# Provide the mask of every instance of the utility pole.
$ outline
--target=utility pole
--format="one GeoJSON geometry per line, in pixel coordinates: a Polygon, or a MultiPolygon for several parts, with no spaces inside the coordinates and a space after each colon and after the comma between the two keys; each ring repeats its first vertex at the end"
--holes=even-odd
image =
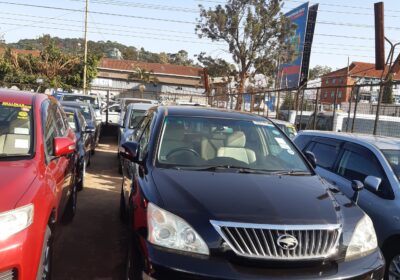
{"type": "Polygon", "coordinates": [[[88,27],[88,10],[89,0],[86,0],[85,16],[85,20],[84,39],[84,64],[83,83],[83,93],[86,94],[87,94],[87,63],[88,45],[87,35],[88,27]]]}

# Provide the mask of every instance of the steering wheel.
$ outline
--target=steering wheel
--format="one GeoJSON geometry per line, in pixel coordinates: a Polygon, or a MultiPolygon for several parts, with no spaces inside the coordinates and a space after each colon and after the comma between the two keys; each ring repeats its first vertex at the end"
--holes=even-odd
{"type": "Polygon", "coordinates": [[[168,158],[175,153],[183,151],[185,152],[189,152],[193,154],[198,157],[201,157],[198,152],[193,149],[184,147],[178,147],[180,148],[176,148],[170,151],[166,156],[166,158],[168,158]]]}

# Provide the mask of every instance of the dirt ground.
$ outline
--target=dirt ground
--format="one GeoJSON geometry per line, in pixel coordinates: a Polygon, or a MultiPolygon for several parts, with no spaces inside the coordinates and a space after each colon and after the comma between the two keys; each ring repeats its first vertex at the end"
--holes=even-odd
{"type": "Polygon", "coordinates": [[[94,279],[98,280],[123,279],[125,266],[126,240],[125,229],[119,219],[119,198],[121,183],[121,178],[117,170],[116,137],[102,138],[87,170],[86,180],[84,190],[78,194],[78,204],[76,216],[71,224],[65,226],[61,225],[58,229],[59,234],[55,242],[53,268],[53,279],[58,280],[67,280],[78,279],[87,280],[94,279]]]}

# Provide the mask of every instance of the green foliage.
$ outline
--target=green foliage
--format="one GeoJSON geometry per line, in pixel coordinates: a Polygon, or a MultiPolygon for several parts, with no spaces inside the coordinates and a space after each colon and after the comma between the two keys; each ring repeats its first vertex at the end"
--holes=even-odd
{"type": "Polygon", "coordinates": [[[394,103],[393,88],[393,76],[394,75],[390,74],[388,79],[384,87],[382,99],[382,103],[385,104],[392,104],[394,103]]]}
{"type": "Polygon", "coordinates": [[[310,69],[309,72],[309,76],[308,80],[313,80],[317,78],[321,77],[321,76],[326,74],[332,72],[332,68],[328,66],[316,65],[316,66],[310,69]]]}
{"type": "Polygon", "coordinates": [[[208,74],[211,77],[226,77],[231,76],[236,74],[236,70],[235,65],[229,63],[225,60],[220,58],[215,59],[210,56],[205,56],[207,55],[203,52],[199,54],[197,58],[204,68],[207,68],[208,74]]]}
{"type": "MultiPolygon", "coordinates": [[[[185,50],[181,50],[176,53],[155,53],[145,50],[144,48],[138,49],[132,46],[127,46],[120,43],[107,40],[109,41],[88,41],[88,52],[97,56],[103,57],[107,57],[110,50],[115,48],[121,51],[123,59],[140,61],[152,63],[166,63],[182,65],[193,66],[194,64],[193,60],[188,58],[188,54],[185,50]]],[[[58,37],[52,37],[49,35],[45,35],[37,39],[22,39],[16,43],[8,44],[9,47],[18,49],[37,50],[43,50],[49,43],[51,40],[62,51],[69,54],[76,54],[83,53],[84,42],[83,39],[77,38],[67,38],[63,39],[58,37]]]]}
{"type": "Polygon", "coordinates": [[[288,92],[285,96],[284,100],[280,108],[282,110],[295,110],[295,101],[293,95],[295,94],[288,92]]]}
{"type": "MultiPolygon", "coordinates": [[[[65,90],[70,90],[83,87],[83,59],[82,55],[67,53],[62,52],[56,45],[56,41],[44,36],[42,44],[45,44],[42,49],[39,56],[35,57],[31,55],[18,55],[13,53],[11,49],[7,49],[3,56],[0,59],[0,85],[9,87],[15,85],[22,89],[39,89],[43,91],[47,88],[61,88],[65,90]]],[[[88,65],[87,78],[89,83],[97,74],[97,66],[101,57],[91,54],[88,57],[88,65]]]]}
{"type": "MultiPolygon", "coordinates": [[[[224,7],[218,4],[215,8],[206,9],[200,4],[200,16],[196,27],[196,31],[200,38],[206,37],[214,41],[222,41],[227,43],[229,52],[231,53],[234,61],[237,65],[239,76],[239,92],[244,94],[245,88],[245,84],[248,77],[256,73],[271,74],[271,65],[277,65],[277,61],[283,62],[290,61],[293,57],[295,52],[294,47],[287,38],[293,37],[295,26],[281,13],[281,0],[228,0],[224,7]]],[[[236,107],[238,110],[241,106],[242,98],[239,96],[236,107]]]]}

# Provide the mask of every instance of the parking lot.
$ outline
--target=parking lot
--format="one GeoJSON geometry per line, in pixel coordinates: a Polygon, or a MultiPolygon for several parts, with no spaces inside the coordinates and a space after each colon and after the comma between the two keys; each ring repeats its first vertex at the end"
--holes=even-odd
{"type": "Polygon", "coordinates": [[[59,234],[55,242],[54,267],[54,279],[96,279],[100,280],[113,279],[123,279],[125,263],[126,240],[124,228],[119,219],[118,209],[119,203],[119,188],[121,184],[121,176],[117,173],[116,141],[115,137],[107,137],[102,139],[92,159],[91,165],[87,170],[85,186],[84,190],[79,193],[77,214],[70,225],[60,225],[59,234]]]}

